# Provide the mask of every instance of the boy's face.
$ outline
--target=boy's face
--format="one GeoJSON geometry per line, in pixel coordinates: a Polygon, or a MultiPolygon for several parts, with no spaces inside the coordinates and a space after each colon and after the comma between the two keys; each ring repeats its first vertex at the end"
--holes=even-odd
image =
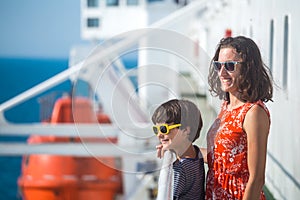
{"type": "MultiPolygon", "coordinates": [[[[184,139],[180,136],[183,136],[183,131],[181,129],[177,128],[172,128],[174,129],[170,129],[168,134],[164,134],[159,131],[157,135],[157,136],[159,140],[163,146],[164,149],[169,150],[176,150],[181,143],[181,141],[184,139]]],[[[163,124],[161,123],[159,123],[155,125],[158,126],[163,124]]]]}

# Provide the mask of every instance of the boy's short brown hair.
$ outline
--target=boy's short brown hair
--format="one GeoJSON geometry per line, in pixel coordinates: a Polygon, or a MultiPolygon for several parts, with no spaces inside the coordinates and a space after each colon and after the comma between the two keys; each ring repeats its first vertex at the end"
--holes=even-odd
{"type": "Polygon", "coordinates": [[[188,100],[182,100],[174,99],[166,102],[160,105],[154,112],[152,116],[152,122],[155,124],[159,123],[176,124],[181,124],[181,125],[180,129],[183,129],[189,126],[191,130],[191,134],[190,135],[189,140],[193,142],[197,139],[199,138],[201,129],[202,129],[203,124],[200,111],[194,103],[188,100]]]}

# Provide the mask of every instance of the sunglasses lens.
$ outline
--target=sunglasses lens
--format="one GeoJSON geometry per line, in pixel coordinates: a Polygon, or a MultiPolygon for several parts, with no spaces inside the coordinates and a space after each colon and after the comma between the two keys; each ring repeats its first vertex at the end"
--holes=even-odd
{"type": "Polygon", "coordinates": [[[167,133],[167,127],[165,125],[161,125],[163,126],[160,126],[160,132],[163,133],[167,133]]]}
{"type": "Polygon", "coordinates": [[[214,66],[214,70],[216,71],[220,71],[220,70],[222,66],[223,65],[219,62],[213,62],[214,66]]]}
{"type": "Polygon", "coordinates": [[[162,125],[158,127],[157,126],[153,126],[153,132],[157,135],[160,131],[162,134],[166,134],[168,131],[168,127],[164,125],[162,125]]]}
{"type": "Polygon", "coordinates": [[[158,130],[157,127],[153,127],[153,132],[157,135],[158,134],[158,130]]]}
{"type": "Polygon", "coordinates": [[[225,65],[225,69],[228,71],[234,71],[235,67],[235,63],[231,62],[226,62],[225,65]]]}

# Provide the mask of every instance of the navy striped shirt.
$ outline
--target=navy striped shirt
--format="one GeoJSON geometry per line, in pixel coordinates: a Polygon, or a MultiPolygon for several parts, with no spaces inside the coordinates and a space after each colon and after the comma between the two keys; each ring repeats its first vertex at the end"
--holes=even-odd
{"type": "Polygon", "coordinates": [[[180,160],[176,160],[173,164],[174,177],[173,196],[174,200],[205,200],[205,192],[204,188],[205,180],[205,176],[204,161],[201,152],[198,147],[195,144],[194,147],[198,156],[195,158],[185,158],[180,160]]]}

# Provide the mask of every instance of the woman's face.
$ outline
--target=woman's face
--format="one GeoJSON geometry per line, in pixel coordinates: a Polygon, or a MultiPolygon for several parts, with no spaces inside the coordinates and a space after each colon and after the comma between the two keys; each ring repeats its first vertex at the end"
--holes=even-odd
{"type": "MultiPolygon", "coordinates": [[[[241,64],[237,63],[239,64],[235,64],[235,70],[231,72],[230,72],[225,69],[224,64],[222,64],[222,66],[219,72],[218,73],[219,78],[221,83],[222,89],[224,92],[228,92],[234,95],[238,93],[238,88],[237,77],[239,77],[241,64]]],[[[242,62],[242,61],[239,57],[235,49],[228,47],[220,49],[218,60],[220,62],[237,61],[242,62]]]]}

